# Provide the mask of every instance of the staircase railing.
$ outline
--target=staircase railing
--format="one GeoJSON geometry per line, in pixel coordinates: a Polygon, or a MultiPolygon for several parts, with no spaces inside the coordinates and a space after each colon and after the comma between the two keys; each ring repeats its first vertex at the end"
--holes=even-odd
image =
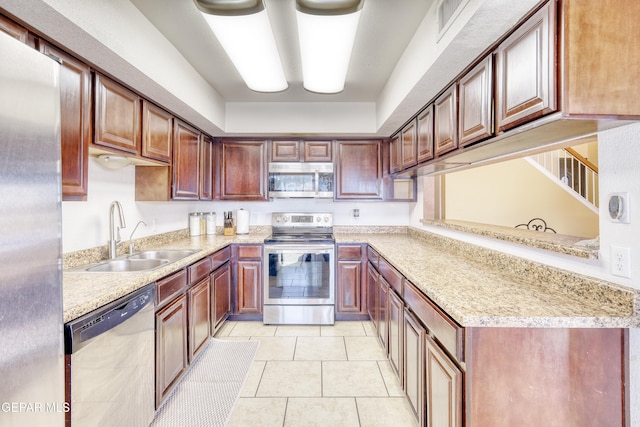
{"type": "Polygon", "coordinates": [[[567,191],[596,214],[598,213],[599,200],[598,167],[586,159],[574,150],[570,148],[566,148],[537,154],[525,158],[535,167],[550,178],[560,184],[563,189],[567,191]]]}

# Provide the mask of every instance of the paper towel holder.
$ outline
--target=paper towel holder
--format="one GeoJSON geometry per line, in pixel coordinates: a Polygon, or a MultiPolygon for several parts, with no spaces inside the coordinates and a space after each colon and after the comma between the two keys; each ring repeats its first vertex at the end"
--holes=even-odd
{"type": "Polygon", "coordinates": [[[239,208],[236,213],[236,234],[249,234],[249,221],[250,215],[249,211],[248,211],[243,208],[239,208]]]}

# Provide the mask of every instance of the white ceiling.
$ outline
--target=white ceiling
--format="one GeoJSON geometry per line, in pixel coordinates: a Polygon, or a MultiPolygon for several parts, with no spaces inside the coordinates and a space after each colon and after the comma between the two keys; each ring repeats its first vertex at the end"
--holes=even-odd
{"type": "Polygon", "coordinates": [[[227,102],[336,102],[375,102],[399,59],[434,0],[365,0],[355,42],[344,91],[338,94],[314,94],[303,89],[295,10],[295,0],[264,0],[289,85],[288,89],[279,93],[258,93],[248,89],[235,69],[192,0],[130,0],[147,18],[182,54],[192,65],[214,88],[227,102]]]}

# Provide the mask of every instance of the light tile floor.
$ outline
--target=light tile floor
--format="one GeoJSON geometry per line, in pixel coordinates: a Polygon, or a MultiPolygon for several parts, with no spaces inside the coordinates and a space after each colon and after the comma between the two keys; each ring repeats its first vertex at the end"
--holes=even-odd
{"type": "Polygon", "coordinates": [[[338,322],[333,326],[266,326],[259,322],[227,322],[215,337],[222,339],[260,340],[260,346],[250,370],[239,400],[227,427],[295,427],[318,426],[347,427],[416,427],[417,423],[396,377],[377,338],[370,322],[338,322]]]}

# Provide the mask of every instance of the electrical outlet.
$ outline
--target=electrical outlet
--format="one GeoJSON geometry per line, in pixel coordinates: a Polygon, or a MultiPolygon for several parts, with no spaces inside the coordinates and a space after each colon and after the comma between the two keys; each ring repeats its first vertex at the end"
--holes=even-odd
{"type": "Polygon", "coordinates": [[[630,248],[613,246],[611,248],[611,271],[613,275],[629,278],[631,278],[631,252],[630,248]]]}

